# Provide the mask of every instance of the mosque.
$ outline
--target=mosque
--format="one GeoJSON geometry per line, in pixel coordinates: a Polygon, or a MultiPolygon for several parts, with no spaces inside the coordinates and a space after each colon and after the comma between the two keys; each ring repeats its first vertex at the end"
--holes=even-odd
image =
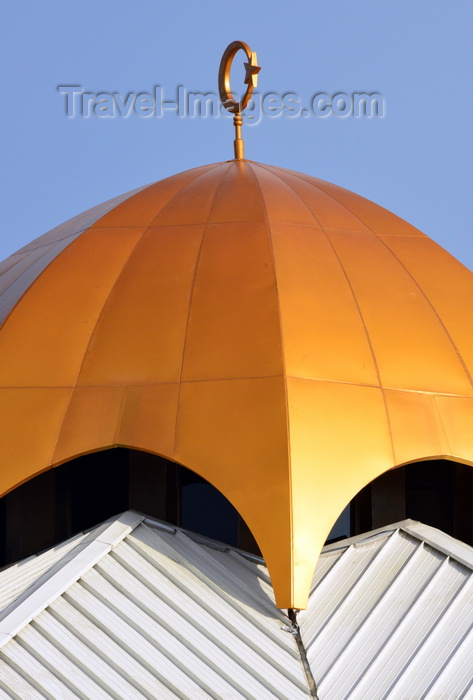
{"type": "Polygon", "coordinates": [[[368,200],[314,177],[245,159],[241,134],[242,103],[233,102],[229,85],[230,65],[238,51],[246,53],[247,97],[251,96],[259,69],[255,55],[244,42],[233,42],[223,56],[220,74],[221,99],[235,116],[235,159],[188,170],[92,208],[30,243],[0,265],[0,383],[2,460],[0,475],[0,698],[274,698],[364,699],[473,698],[473,548],[473,274],[419,230],[368,200]]]}

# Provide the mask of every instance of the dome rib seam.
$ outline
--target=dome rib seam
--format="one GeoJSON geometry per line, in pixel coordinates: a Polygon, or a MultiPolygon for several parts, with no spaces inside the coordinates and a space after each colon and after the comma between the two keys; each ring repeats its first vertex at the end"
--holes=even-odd
{"type": "MultiPolygon", "coordinates": [[[[88,356],[92,341],[102,318],[110,303],[110,299],[124,272],[124,271],[137,248],[141,243],[152,226],[149,225],[145,227],[126,227],[130,228],[144,229],[141,235],[132,247],[113,283],[101,308],[89,338],[78,370],[60,423],[58,432],[51,458],[52,464],[57,449],[62,431],[73,396],[74,392],[88,356]]],[[[122,396],[120,400],[120,406],[116,429],[114,435],[114,441],[119,436],[121,429],[126,400],[127,386],[124,385],[122,396]]],[[[188,185],[194,182],[203,173],[199,173],[182,188],[172,195],[160,209],[156,216],[188,185]]],[[[84,235],[97,230],[96,224],[104,217],[101,217],[85,231],[84,235]]],[[[124,201],[124,203],[147,188],[146,187],[134,192],[129,198],[124,201]]],[[[148,186],[152,187],[155,183],[148,186]]]]}
{"type": "MultiPolygon", "coordinates": [[[[110,297],[117,285],[122,275],[124,270],[138,245],[142,241],[147,229],[145,229],[139,238],[132,247],[110,289],[98,315],[92,331],[88,339],[81,362],[74,381],[71,387],[71,392],[63,413],[53,451],[52,452],[51,462],[53,462],[55,453],[56,453],[62,431],[67,415],[78,381],[85,364],[93,338],[105,311],[110,301],[110,297]]],[[[118,422],[121,426],[122,417],[123,395],[120,402],[120,412],[118,422]]],[[[126,395],[126,387],[122,392],[126,395]]]]}
{"type": "Polygon", "coordinates": [[[398,263],[402,268],[420,292],[437,319],[456,355],[473,390],[473,378],[456,344],[437,310],[420,284],[398,256],[387,244],[379,234],[378,234],[366,223],[346,204],[342,202],[332,194],[321,187],[318,188],[335,201],[342,206],[361,222],[375,237],[398,263]]]}
{"type": "MultiPolygon", "coordinates": [[[[79,229],[67,235],[64,235],[53,241],[30,248],[33,241],[14,253],[13,255],[24,253],[20,260],[14,263],[9,270],[22,261],[31,252],[44,248],[48,248],[52,245],[62,242],[68,238],[72,238],[38,274],[19,297],[5,316],[0,323],[0,330],[1,330],[18,305],[24,297],[55,260],[61,256],[77,239],[92,228],[112,210],[127,201],[147,187],[146,185],[108,200],[109,203],[119,199],[121,200],[108,209],[95,220],[87,226],[79,226],[79,229]]],[[[90,209],[71,218],[69,221],[74,220],[92,209],[100,207],[108,202],[104,202],[96,205],[90,209]]],[[[42,255],[25,269],[20,277],[26,274],[43,256],[42,255]]],[[[38,238],[41,238],[58,228],[62,227],[62,223],[43,234],[38,238]]],[[[14,284],[13,282],[2,292],[2,296],[14,284]]],[[[64,225],[68,223],[67,220],[64,225]]],[[[46,255],[48,251],[43,254],[46,255]]]]}
{"type": "Polygon", "coordinates": [[[194,272],[190,288],[186,319],[186,324],[182,349],[182,353],[180,365],[178,385],[178,393],[176,405],[176,412],[174,429],[173,452],[173,458],[175,457],[177,445],[177,430],[180,410],[181,388],[183,381],[183,373],[187,344],[191,311],[193,303],[195,287],[199,266],[205,238],[208,227],[218,194],[227,175],[230,170],[231,165],[224,163],[219,163],[218,166],[227,165],[225,171],[217,185],[213,196],[211,205],[208,213],[207,220],[204,226],[195,263],[194,272]]]}
{"type": "Polygon", "coordinates": [[[279,325],[281,342],[282,368],[283,373],[286,427],[287,435],[287,451],[289,478],[288,481],[290,510],[289,513],[290,537],[291,575],[290,585],[291,589],[290,596],[292,600],[294,597],[294,567],[295,567],[293,538],[294,534],[293,509],[292,466],[291,443],[291,434],[289,416],[287,372],[285,354],[284,336],[278,280],[276,272],[276,263],[270,223],[266,203],[260,183],[257,174],[257,167],[261,167],[266,170],[263,165],[249,161],[248,165],[258,189],[262,205],[269,246],[273,263],[274,275],[275,282],[279,325]]]}
{"type": "MultiPolygon", "coordinates": [[[[395,463],[394,443],[393,438],[390,418],[385,394],[376,357],[367,326],[347,272],[325,228],[312,208],[296,190],[279,174],[272,173],[277,177],[295,194],[314,218],[320,227],[330,246],[349,287],[352,296],[361,322],[363,327],[370,351],[383,400],[388,429],[391,448],[393,464],[395,463]]],[[[262,166],[270,172],[274,172],[270,168],[266,168],[266,166],[262,166]]]]}

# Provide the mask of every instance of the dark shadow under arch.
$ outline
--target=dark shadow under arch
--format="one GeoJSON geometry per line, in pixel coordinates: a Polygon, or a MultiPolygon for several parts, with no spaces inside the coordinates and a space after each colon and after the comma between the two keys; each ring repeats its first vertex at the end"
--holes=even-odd
{"type": "Polygon", "coordinates": [[[375,479],[360,491],[345,509],[333,528],[328,541],[332,541],[359,534],[409,518],[432,526],[468,544],[473,546],[473,470],[471,466],[446,459],[430,459],[407,464],[386,472],[375,479]]]}
{"type": "Polygon", "coordinates": [[[230,502],[213,486],[191,470],[161,457],[142,451],[121,447],[116,447],[81,456],[41,473],[0,499],[0,567],[9,564],[61,542],[77,533],[88,529],[125,510],[132,509],[253,553],[260,552],[247,525],[230,502]]]}

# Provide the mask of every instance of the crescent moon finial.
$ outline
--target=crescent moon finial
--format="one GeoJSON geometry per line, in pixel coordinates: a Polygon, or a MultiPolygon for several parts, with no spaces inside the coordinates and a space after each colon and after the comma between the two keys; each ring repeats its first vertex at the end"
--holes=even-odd
{"type": "Polygon", "coordinates": [[[234,115],[233,123],[235,127],[234,154],[235,159],[244,159],[244,144],[241,131],[242,125],[242,113],[246,107],[253,93],[254,88],[257,86],[258,74],[261,69],[257,64],[257,56],[244,41],[233,41],[225,50],[222,57],[219,70],[219,90],[220,98],[225,109],[234,115]],[[241,50],[244,52],[248,61],[244,63],[245,69],[245,77],[244,82],[247,86],[245,93],[240,101],[235,100],[231,90],[230,79],[231,66],[236,53],[241,50]]]}

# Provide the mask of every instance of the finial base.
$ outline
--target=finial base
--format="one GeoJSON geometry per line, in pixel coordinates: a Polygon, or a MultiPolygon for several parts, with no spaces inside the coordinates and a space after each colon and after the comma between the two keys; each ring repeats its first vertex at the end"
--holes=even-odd
{"type": "Polygon", "coordinates": [[[235,159],[244,159],[244,141],[241,139],[235,139],[234,142],[234,155],[235,159]]]}
{"type": "Polygon", "coordinates": [[[242,126],[242,118],[241,113],[237,113],[234,117],[233,122],[235,129],[234,151],[235,159],[244,159],[244,142],[242,138],[241,128],[242,126]]]}

